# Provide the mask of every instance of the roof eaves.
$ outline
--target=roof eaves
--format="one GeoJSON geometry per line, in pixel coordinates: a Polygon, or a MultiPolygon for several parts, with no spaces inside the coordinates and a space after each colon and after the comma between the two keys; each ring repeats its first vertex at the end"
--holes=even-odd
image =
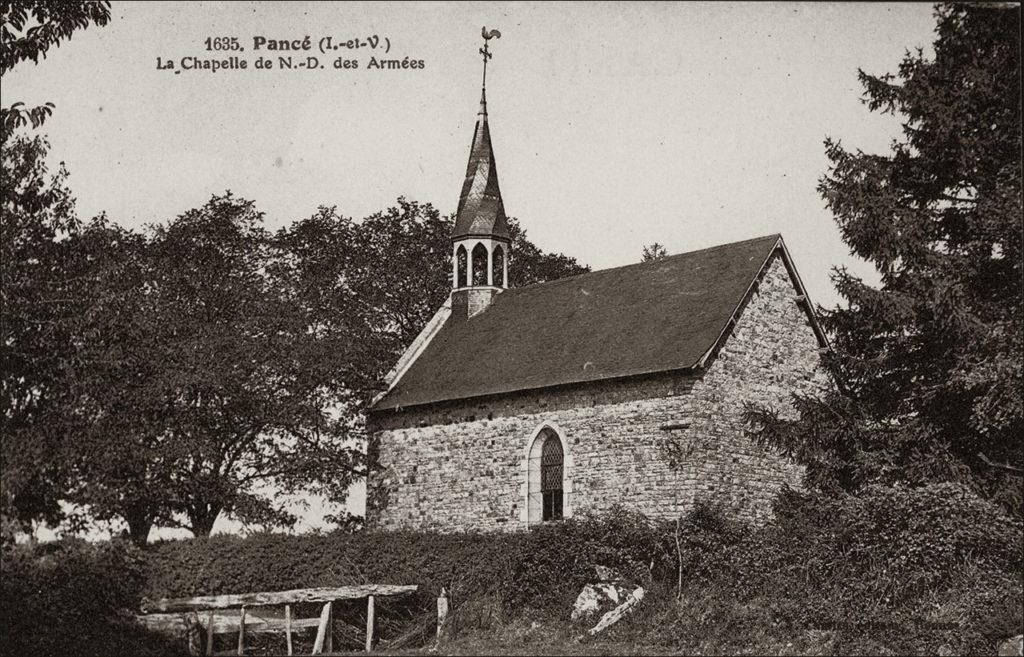
{"type": "Polygon", "coordinates": [[[507,395],[557,389],[631,379],[673,373],[691,373],[701,369],[699,363],[694,365],[673,367],[668,368],[634,372],[599,378],[563,382],[552,384],[518,388],[501,389],[478,394],[454,396],[403,405],[379,408],[374,405],[387,393],[382,393],[368,410],[369,414],[381,414],[387,412],[400,412],[412,408],[425,407],[457,402],[477,401],[489,398],[507,395]]]}

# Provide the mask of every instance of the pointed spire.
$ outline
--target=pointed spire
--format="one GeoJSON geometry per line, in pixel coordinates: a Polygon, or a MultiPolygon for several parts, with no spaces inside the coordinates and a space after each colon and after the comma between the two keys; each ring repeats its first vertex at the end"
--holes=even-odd
{"type": "Polygon", "coordinates": [[[482,88],[480,104],[466,175],[459,202],[455,227],[452,238],[457,239],[469,236],[477,236],[508,240],[509,235],[506,217],[500,191],[489,131],[486,98],[486,62],[491,57],[486,41],[501,34],[495,30],[488,33],[484,28],[483,35],[486,42],[480,52],[484,59],[484,84],[482,88]]]}

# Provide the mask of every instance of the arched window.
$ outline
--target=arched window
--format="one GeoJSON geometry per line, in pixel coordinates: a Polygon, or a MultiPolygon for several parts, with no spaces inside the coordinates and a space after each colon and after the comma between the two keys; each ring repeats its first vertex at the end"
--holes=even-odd
{"type": "Polygon", "coordinates": [[[504,248],[499,245],[495,245],[493,253],[492,280],[494,285],[502,288],[506,287],[506,283],[504,279],[504,248]]]}
{"type": "Polygon", "coordinates": [[[563,497],[563,451],[560,439],[554,435],[547,435],[542,446],[541,469],[542,521],[562,519],[563,497]]]}
{"type": "Polygon", "coordinates": [[[488,257],[488,253],[486,248],[482,243],[478,243],[472,250],[472,286],[482,286],[487,285],[488,257]]]}
{"type": "Polygon", "coordinates": [[[565,480],[565,457],[562,441],[558,434],[550,427],[544,427],[537,435],[529,449],[527,467],[527,522],[532,523],[562,519],[564,515],[566,489],[565,480]]]}
{"type": "Polygon", "coordinates": [[[460,245],[456,252],[456,269],[457,275],[453,287],[458,288],[463,287],[467,285],[467,252],[464,246],[460,245]]]}

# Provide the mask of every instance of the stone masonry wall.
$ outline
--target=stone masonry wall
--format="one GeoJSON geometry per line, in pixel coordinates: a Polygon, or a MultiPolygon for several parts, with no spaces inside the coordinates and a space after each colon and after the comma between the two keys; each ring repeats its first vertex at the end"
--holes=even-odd
{"type": "Polygon", "coordinates": [[[374,414],[370,419],[371,457],[383,468],[370,476],[366,514],[371,525],[384,528],[435,528],[449,530],[512,530],[526,527],[526,445],[546,423],[557,430],[565,443],[566,515],[606,510],[616,504],[641,511],[651,517],[674,518],[700,498],[726,504],[741,516],[758,521],[770,513],[769,502],[782,484],[800,485],[801,467],[756,445],[743,434],[742,414],[747,401],[791,412],[790,393],[820,385],[818,342],[782,259],[775,255],[719,353],[700,374],[669,373],[556,388],[374,414]],[[671,469],[665,447],[673,447],[681,464],[671,469]],[[663,429],[667,424],[685,428],[663,429]]]}

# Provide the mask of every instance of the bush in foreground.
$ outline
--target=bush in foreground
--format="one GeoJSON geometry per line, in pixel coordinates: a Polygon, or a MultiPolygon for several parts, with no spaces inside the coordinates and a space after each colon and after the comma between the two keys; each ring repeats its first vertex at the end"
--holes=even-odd
{"type": "Polygon", "coordinates": [[[146,632],[136,625],[131,610],[138,609],[142,582],[141,554],[129,545],[120,542],[93,544],[73,539],[38,546],[4,545],[0,557],[2,577],[0,592],[0,654],[5,655],[170,655],[181,654],[184,646],[146,632]]]}

